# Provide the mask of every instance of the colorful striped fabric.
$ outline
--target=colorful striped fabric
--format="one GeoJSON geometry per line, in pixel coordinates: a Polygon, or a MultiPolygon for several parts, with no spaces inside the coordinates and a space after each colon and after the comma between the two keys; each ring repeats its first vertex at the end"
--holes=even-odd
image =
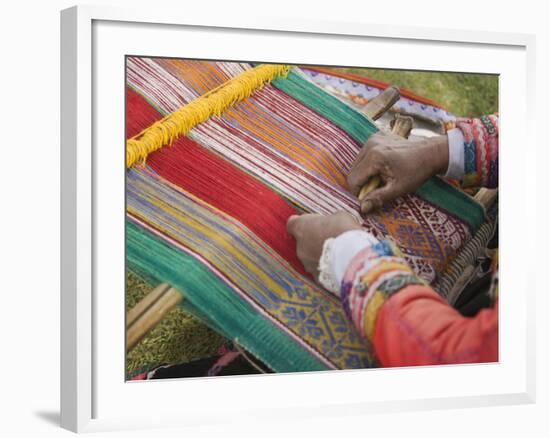
{"type": "MultiPolygon", "coordinates": [[[[130,268],[169,283],[184,291],[189,308],[214,328],[242,345],[276,371],[298,371],[337,368],[360,368],[375,366],[367,345],[357,335],[339,302],[312,282],[295,256],[295,243],[286,232],[285,223],[290,215],[303,211],[327,214],[344,209],[358,216],[358,202],[346,190],[345,177],[361,146],[377,129],[370,120],[313,84],[296,68],[285,77],[279,77],[257,89],[252,95],[191,129],[187,135],[148,155],[145,165],[135,165],[127,171],[127,255],[130,268]]],[[[364,218],[364,227],[380,238],[391,239],[397,244],[417,274],[435,286],[447,267],[484,222],[484,210],[466,195],[438,179],[430,180],[417,194],[400,198],[378,214],[364,218]]],[[[134,138],[144,129],[183,106],[251,69],[249,64],[132,57],[127,59],[127,138],[134,138]]]]}
{"type": "MultiPolygon", "coordinates": [[[[320,67],[304,67],[303,71],[313,82],[328,92],[334,94],[348,102],[353,106],[360,108],[372,99],[379,95],[389,84],[379,81],[352,74],[320,67]]],[[[437,124],[452,125],[456,120],[456,116],[443,108],[435,102],[417,95],[406,89],[400,89],[401,97],[392,109],[400,113],[413,116],[429,122],[437,124]]]]}

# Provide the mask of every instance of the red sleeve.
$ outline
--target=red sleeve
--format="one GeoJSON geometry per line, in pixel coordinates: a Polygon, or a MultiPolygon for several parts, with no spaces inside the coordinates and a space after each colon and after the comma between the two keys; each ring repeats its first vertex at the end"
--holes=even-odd
{"type": "Polygon", "coordinates": [[[379,310],[372,340],[375,352],[383,367],[439,364],[493,362],[498,361],[498,302],[494,308],[481,310],[474,318],[463,317],[429,287],[421,285],[410,285],[388,299],[379,310]]]}

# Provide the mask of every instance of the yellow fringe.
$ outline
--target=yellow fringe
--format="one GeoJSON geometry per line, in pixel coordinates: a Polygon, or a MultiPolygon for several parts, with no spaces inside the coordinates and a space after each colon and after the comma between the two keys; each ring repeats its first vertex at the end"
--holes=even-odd
{"type": "Polygon", "coordinates": [[[126,157],[127,167],[131,167],[137,162],[144,162],[149,153],[153,152],[168,144],[172,144],[176,139],[186,134],[195,126],[206,121],[213,115],[218,116],[230,106],[248,97],[255,91],[268,82],[279,76],[286,76],[291,68],[287,65],[281,65],[263,64],[244,72],[196,99],[148,127],[133,138],[127,140],[126,157]]]}

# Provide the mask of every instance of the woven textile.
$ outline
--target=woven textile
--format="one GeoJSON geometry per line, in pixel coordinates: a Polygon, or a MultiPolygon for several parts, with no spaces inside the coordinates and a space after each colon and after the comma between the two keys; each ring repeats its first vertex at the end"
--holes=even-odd
{"type": "MultiPolygon", "coordinates": [[[[345,177],[361,146],[377,129],[367,118],[311,83],[299,70],[294,69],[286,76],[280,76],[256,89],[252,94],[192,128],[184,135],[147,156],[146,165],[135,165],[127,171],[127,255],[130,268],[170,283],[185,292],[187,306],[210,325],[242,345],[276,371],[314,370],[332,368],[354,368],[375,366],[367,347],[358,336],[339,302],[311,281],[295,256],[295,243],[286,232],[285,225],[289,216],[301,211],[328,213],[345,210],[358,216],[358,202],[346,190],[345,177]]],[[[412,267],[424,280],[437,286],[439,277],[484,222],[484,211],[466,195],[436,178],[430,181],[415,194],[401,198],[378,214],[364,218],[364,227],[380,238],[391,239],[398,245],[412,267]]],[[[137,58],[129,58],[127,65],[127,138],[135,138],[142,130],[252,68],[247,64],[137,58]]]]}
{"type": "MultiPolygon", "coordinates": [[[[355,106],[360,107],[364,106],[367,102],[379,95],[379,94],[390,85],[380,81],[369,79],[349,73],[337,72],[327,69],[317,67],[311,68],[306,67],[303,71],[311,80],[325,90],[338,96],[355,106]]],[[[454,115],[443,108],[435,102],[414,94],[408,90],[402,88],[400,100],[394,105],[393,109],[401,113],[414,116],[427,121],[447,124],[452,123],[457,119],[454,115]]]]}

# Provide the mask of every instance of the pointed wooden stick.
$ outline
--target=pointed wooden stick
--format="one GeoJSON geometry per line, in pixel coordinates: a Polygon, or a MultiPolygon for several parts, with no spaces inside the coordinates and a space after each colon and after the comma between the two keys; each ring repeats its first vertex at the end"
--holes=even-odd
{"type": "Polygon", "coordinates": [[[150,292],[131,309],[127,314],[126,323],[126,327],[128,328],[148,311],[151,306],[171,287],[166,283],[162,283],[150,292]]]}
{"type": "Polygon", "coordinates": [[[412,117],[408,116],[404,116],[397,113],[394,118],[390,123],[391,130],[392,134],[397,135],[403,138],[408,139],[414,124],[412,117]]]}
{"type": "Polygon", "coordinates": [[[400,96],[400,92],[398,88],[394,86],[390,86],[377,96],[368,102],[363,109],[364,113],[373,120],[377,120],[384,114],[399,100],[400,96]]]}
{"type": "Polygon", "coordinates": [[[139,302],[128,314],[127,320],[133,320],[127,326],[127,335],[126,350],[130,351],[173,309],[182,302],[183,298],[182,294],[164,282],[156,288],[139,302]]]}

